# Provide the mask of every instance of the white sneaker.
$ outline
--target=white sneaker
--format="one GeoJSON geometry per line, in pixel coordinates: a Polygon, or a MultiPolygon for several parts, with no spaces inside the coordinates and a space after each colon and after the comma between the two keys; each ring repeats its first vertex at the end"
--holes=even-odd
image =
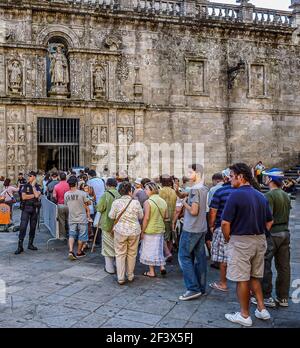
{"type": "Polygon", "coordinates": [[[250,316],[248,318],[244,318],[239,311],[235,313],[231,314],[225,314],[225,318],[230,321],[234,323],[240,324],[240,325],[248,327],[252,326],[252,320],[250,316]]]}
{"type": "Polygon", "coordinates": [[[257,308],[255,311],[255,314],[256,318],[263,320],[269,320],[271,317],[269,312],[265,309],[264,309],[261,311],[260,312],[257,308]]]}

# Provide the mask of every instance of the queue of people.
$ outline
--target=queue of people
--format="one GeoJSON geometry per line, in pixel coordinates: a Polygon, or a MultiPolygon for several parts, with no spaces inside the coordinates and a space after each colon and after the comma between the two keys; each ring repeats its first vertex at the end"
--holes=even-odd
{"type": "MultiPolygon", "coordinates": [[[[290,279],[290,249],[289,218],[291,203],[289,195],[283,191],[284,174],[280,169],[262,170],[261,175],[271,191],[263,195],[250,167],[243,163],[237,163],[212,176],[214,186],[209,189],[204,182],[204,167],[199,164],[189,165],[187,177],[183,177],[182,186],[179,180],[166,174],[154,180],[146,178],[138,178],[131,183],[127,176],[99,178],[95,171],[87,169],[78,175],[74,172],[65,173],[52,171],[50,175],[40,178],[41,186],[37,182],[37,174],[30,171],[27,183],[22,182],[22,186],[13,190],[20,190],[22,207],[21,224],[17,254],[24,252],[23,245],[28,223],[30,226],[28,249],[37,250],[33,243],[40,204],[40,197],[43,192],[49,200],[58,204],[58,216],[60,235],[69,239],[69,259],[75,261],[86,256],[86,251],[93,243],[101,247],[101,253],[105,260],[105,271],[109,274],[116,274],[119,285],[134,281],[137,258],[145,266],[144,277],[155,278],[158,272],[163,276],[167,276],[167,263],[172,262],[177,246],[179,265],[182,271],[186,290],[178,299],[182,301],[194,300],[207,294],[207,254],[211,255],[211,261],[219,270],[219,278],[208,284],[214,291],[229,292],[228,280],[235,282],[241,311],[231,314],[226,314],[226,320],[245,326],[251,326],[250,303],[257,305],[255,316],[262,320],[271,319],[267,307],[274,307],[276,303],[283,307],[288,307],[290,279]],[[272,275],[271,266],[274,258],[277,271],[276,298],[272,298],[272,275]],[[99,218],[95,224],[97,214],[99,218]]],[[[5,185],[7,191],[10,186],[8,180],[5,185]]]]}

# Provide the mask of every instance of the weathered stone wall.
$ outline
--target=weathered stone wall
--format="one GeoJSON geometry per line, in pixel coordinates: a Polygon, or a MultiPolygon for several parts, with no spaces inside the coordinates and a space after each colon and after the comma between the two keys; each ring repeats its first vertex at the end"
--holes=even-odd
{"type": "MultiPolygon", "coordinates": [[[[0,1],[0,22],[3,34],[0,39],[0,125],[1,135],[0,172],[13,176],[21,170],[37,167],[37,117],[71,117],[80,118],[81,131],[80,164],[100,166],[115,160],[108,155],[97,153],[97,145],[107,142],[120,146],[120,138],[125,136],[129,142],[141,141],[149,145],[153,143],[204,143],[206,168],[209,175],[221,169],[231,162],[241,160],[254,164],[261,159],[267,165],[289,165],[297,161],[300,150],[299,134],[300,128],[300,46],[292,40],[294,28],[288,25],[263,25],[240,21],[195,20],[189,17],[146,16],[135,12],[94,10],[92,5],[87,12],[63,2],[29,1],[21,2],[0,1]],[[65,98],[59,98],[47,92],[47,61],[49,40],[60,37],[68,48],[70,76],[69,95],[65,98]],[[94,74],[98,67],[105,73],[105,88],[102,96],[97,95],[94,84],[94,74]],[[10,70],[13,65],[20,67],[22,83],[13,89],[10,85],[10,70]],[[228,76],[228,69],[237,67],[240,60],[244,64],[242,70],[233,71],[228,76]]],[[[179,2],[184,5],[197,3],[190,0],[179,2]]]]}

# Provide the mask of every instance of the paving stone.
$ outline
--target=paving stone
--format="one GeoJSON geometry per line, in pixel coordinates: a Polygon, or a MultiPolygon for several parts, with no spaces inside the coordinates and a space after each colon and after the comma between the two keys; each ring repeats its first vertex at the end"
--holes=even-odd
{"type": "Polygon", "coordinates": [[[129,303],[125,308],[154,314],[161,315],[165,315],[175,306],[176,302],[163,299],[144,296],[141,296],[136,298],[133,302],[129,303]]]}
{"type": "Polygon", "coordinates": [[[162,318],[162,316],[143,312],[139,312],[131,310],[123,309],[117,313],[115,317],[128,320],[132,320],[132,322],[135,318],[138,322],[143,323],[150,325],[156,325],[162,318]]]}
{"type": "Polygon", "coordinates": [[[109,320],[109,317],[105,316],[102,316],[95,313],[92,313],[86,317],[81,319],[72,326],[74,328],[98,328],[100,327],[109,320]]]}
{"type": "Polygon", "coordinates": [[[186,301],[182,301],[177,303],[176,304],[167,315],[168,318],[172,319],[176,319],[189,320],[195,311],[199,308],[200,304],[198,301],[189,301],[191,302],[186,301]]]}
{"type": "Polygon", "coordinates": [[[94,312],[100,315],[106,316],[111,318],[112,317],[116,315],[116,314],[120,312],[121,308],[108,305],[103,305],[94,312]]]}

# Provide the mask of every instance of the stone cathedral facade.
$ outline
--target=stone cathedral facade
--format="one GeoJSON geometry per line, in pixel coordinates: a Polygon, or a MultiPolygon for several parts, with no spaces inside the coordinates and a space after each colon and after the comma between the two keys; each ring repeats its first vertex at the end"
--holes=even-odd
{"type": "MultiPolygon", "coordinates": [[[[52,165],[65,169],[71,166],[105,166],[117,160],[105,151],[99,151],[99,144],[111,143],[120,151],[125,140],[128,145],[139,142],[149,145],[153,143],[203,143],[207,173],[214,173],[232,162],[242,160],[254,165],[260,159],[267,165],[289,165],[297,162],[300,151],[300,33],[300,0],[292,0],[290,12],[257,8],[247,0],[239,0],[236,5],[224,5],[203,0],[0,0],[0,174],[15,178],[18,172],[34,169],[46,169],[52,165]]],[[[128,154],[129,163],[137,154],[128,154]]]]}

